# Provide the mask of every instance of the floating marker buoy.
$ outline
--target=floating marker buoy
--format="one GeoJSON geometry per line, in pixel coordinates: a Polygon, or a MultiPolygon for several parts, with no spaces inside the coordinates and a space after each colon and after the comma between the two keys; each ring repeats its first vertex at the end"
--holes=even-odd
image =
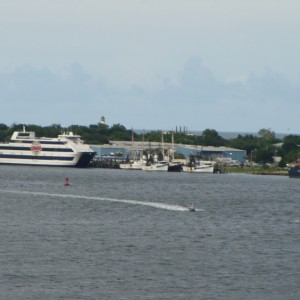
{"type": "Polygon", "coordinates": [[[64,179],[64,186],[69,186],[70,185],[69,180],[68,176],[67,178],[66,176],[64,179]]]}

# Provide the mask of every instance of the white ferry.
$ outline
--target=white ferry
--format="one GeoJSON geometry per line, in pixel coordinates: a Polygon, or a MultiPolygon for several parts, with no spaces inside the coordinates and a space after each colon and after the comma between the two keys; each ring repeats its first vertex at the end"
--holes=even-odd
{"type": "Polygon", "coordinates": [[[25,127],[22,131],[15,131],[12,136],[9,143],[4,143],[0,144],[0,164],[19,165],[51,166],[70,167],[87,167],[96,153],[86,144],[82,141],[79,135],[75,135],[71,132],[60,135],[56,138],[47,138],[45,137],[39,138],[35,136],[35,132],[29,131],[25,131],[25,127]]]}

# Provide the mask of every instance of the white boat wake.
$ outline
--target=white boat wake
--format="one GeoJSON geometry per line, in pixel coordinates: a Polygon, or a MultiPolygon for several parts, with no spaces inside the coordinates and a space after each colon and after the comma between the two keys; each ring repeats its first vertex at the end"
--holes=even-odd
{"type": "MultiPolygon", "coordinates": [[[[155,208],[168,210],[175,211],[190,211],[190,208],[188,207],[178,205],[174,205],[157,202],[142,201],[132,200],[122,199],[118,199],[103,197],[96,197],[80,195],[66,194],[57,194],[53,193],[37,192],[24,191],[4,190],[0,190],[1,193],[7,193],[18,194],[22,195],[27,194],[35,196],[43,196],[59,198],[80,199],[92,200],[113,202],[130,204],[135,205],[141,205],[153,207],[155,208]]],[[[198,209],[195,210],[198,211],[202,211],[204,210],[198,209]]]]}

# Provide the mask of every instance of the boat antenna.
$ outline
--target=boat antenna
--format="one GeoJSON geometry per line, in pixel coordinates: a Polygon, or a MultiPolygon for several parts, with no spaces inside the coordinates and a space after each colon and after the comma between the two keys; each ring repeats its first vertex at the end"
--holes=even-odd
{"type": "Polygon", "coordinates": [[[23,132],[27,131],[25,129],[25,125],[23,125],[23,132]]]}

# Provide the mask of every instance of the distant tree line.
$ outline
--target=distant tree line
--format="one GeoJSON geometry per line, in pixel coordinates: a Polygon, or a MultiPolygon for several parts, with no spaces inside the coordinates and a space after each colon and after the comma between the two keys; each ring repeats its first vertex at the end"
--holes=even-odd
{"type": "MultiPolygon", "coordinates": [[[[225,139],[219,135],[217,131],[213,129],[205,129],[201,135],[192,135],[180,132],[164,132],[163,135],[164,142],[171,143],[173,138],[175,143],[194,145],[214,146],[217,147],[222,146],[235,148],[245,150],[247,154],[247,160],[264,164],[273,162],[273,156],[280,156],[282,159],[279,165],[284,166],[288,163],[292,162],[299,158],[300,144],[300,136],[296,135],[288,135],[281,139],[276,138],[275,132],[268,129],[262,129],[255,135],[247,134],[243,135],[239,135],[235,138],[231,139],[225,139]]],[[[88,126],[76,125],[72,125],[65,128],[58,124],[54,124],[44,127],[31,124],[14,124],[10,126],[0,123],[0,142],[8,142],[13,132],[23,130],[23,125],[29,131],[35,131],[37,137],[56,137],[64,132],[71,131],[81,136],[84,141],[89,144],[106,144],[112,141],[131,141],[133,138],[135,141],[156,142],[161,142],[162,136],[162,131],[154,131],[138,134],[120,124],[115,124],[111,126],[102,123],[92,124],[88,126]]]]}

